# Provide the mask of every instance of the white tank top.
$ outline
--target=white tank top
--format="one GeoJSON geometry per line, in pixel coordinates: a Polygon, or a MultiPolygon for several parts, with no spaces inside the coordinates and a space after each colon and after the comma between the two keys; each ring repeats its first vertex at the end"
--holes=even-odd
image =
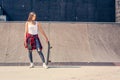
{"type": "Polygon", "coordinates": [[[35,25],[28,23],[28,33],[34,35],[38,34],[38,30],[37,21],[35,25]]]}

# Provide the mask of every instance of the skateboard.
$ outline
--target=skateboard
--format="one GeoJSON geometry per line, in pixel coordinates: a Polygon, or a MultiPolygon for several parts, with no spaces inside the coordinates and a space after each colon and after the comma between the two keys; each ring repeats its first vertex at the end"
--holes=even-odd
{"type": "Polygon", "coordinates": [[[47,65],[52,61],[48,58],[50,58],[50,50],[52,49],[52,45],[51,47],[49,40],[48,42],[48,46],[47,57],[46,63],[47,65]]]}

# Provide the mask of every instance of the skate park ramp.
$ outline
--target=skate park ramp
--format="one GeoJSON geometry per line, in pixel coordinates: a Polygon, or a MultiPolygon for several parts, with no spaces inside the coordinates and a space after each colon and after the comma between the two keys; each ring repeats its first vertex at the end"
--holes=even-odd
{"type": "MultiPolygon", "coordinates": [[[[103,63],[110,62],[114,63],[116,62],[120,62],[120,23],[88,23],[70,22],[41,22],[41,24],[45,32],[48,37],[51,44],[53,48],[51,50],[50,56],[51,64],[54,63],[70,63],[72,64],[82,62],[87,62],[91,63],[98,62],[105,62],[103,63]]],[[[0,42],[0,65],[15,65],[13,64],[19,65],[24,64],[24,65],[29,63],[28,54],[26,53],[28,53],[27,49],[24,48],[24,28],[25,22],[1,22],[0,25],[0,37],[1,35],[0,42]]],[[[40,34],[39,36],[43,46],[43,52],[46,59],[47,53],[47,44],[43,36],[39,33],[40,34]]],[[[36,51],[33,51],[33,59],[36,64],[41,64],[41,60],[38,55],[36,51]]]]}

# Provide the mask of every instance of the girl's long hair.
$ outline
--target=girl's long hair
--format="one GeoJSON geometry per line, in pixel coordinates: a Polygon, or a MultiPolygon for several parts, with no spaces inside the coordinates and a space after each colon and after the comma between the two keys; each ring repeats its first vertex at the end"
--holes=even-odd
{"type": "Polygon", "coordinates": [[[30,12],[28,17],[28,21],[32,21],[33,16],[37,14],[34,12],[30,12]]]}

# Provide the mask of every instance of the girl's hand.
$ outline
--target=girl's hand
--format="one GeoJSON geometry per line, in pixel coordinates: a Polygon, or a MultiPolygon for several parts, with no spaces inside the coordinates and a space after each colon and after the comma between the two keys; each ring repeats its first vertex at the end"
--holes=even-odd
{"type": "Polygon", "coordinates": [[[27,47],[27,44],[25,40],[24,42],[24,46],[27,47]]]}
{"type": "Polygon", "coordinates": [[[25,37],[24,39],[24,46],[26,47],[27,46],[26,39],[25,37]]]}
{"type": "Polygon", "coordinates": [[[46,42],[48,43],[48,38],[46,38],[46,42]]]}

